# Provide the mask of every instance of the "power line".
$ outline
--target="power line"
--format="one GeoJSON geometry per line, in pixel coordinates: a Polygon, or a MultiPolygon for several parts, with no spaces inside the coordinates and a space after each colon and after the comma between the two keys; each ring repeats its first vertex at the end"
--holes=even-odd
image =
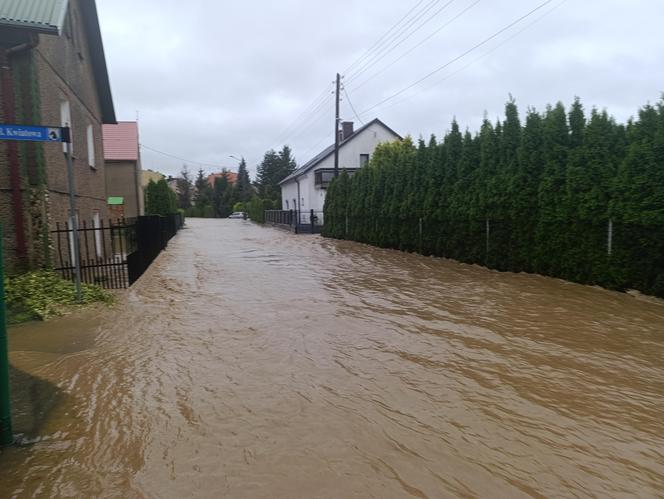
{"type": "MultiPolygon", "coordinates": [[[[402,35],[407,34],[411,27],[424,16],[442,0],[434,0],[426,5],[422,11],[418,13],[396,32],[388,37],[374,53],[357,69],[345,74],[347,78],[352,79],[356,77],[356,75],[365,71],[367,67],[374,64],[375,60],[387,52],[388,53],[394,49],[393,45],[402,35]]],[[[436,14],[429,16],[429,20],[436,15],[436,14]]]]}
{"type": "Polygon", "coordinates": [[[298,138],[309,129],[319,122],[320,122],[323,117],[326,117],[326,114],[320,114],[324,111],[326,112],[328,111],[327,107],[334,99],[330,96],[320,105],[315,113],[313,113],[304,121],[286,138],[292,141],[298,138]]]}
{"type": "Polygon", "coordinates": [[[355,116],[360,122],[360,123],[364,125],[364,121],[361,119],[356,110],[353,104],[347,91],[345,86],[343,86],[343,91],[353,112],[355,116]]]}
{"type": "Polygon", "coordinates": [[[476,0],[456,15],[418,43],[402,54],[390,63],[371,76],[352,88],[356,90],[364,86],[370,81],[383,73],[395,64],[421,46],[445,28],[450,25],[482,1],[480,0],[476,0]]]}
{"type": "Polygon", "coordinates": [[[308,114],[316,111],[322,102],[329,98],[329,84],[313,101],[310,105],[305,108],[287,127],[282,130],[272,142],[274,144],[281,142],[282,137],[286,138],[296,129],[301,125],[303,117],[304,117],[308,114]],[[294,125],[295,129],[291,130],[294,125]]]}
{"type": "MultiPolygon", "coordinates": [[[[186,159],[175,155],[158,150],[141,143],[139,147],[164,156],[179,160],[184,162],[201,166],[205,166],[215,168],[219,168],[222,166],[219,164],[211,164],[189,159],[186,159]]],[[[237,167],[227,168],[230,169],[237,167]]]]}
{"type": "MultiPolygon", "coordinates": [[[[490,55],[502,47],[539,22],[566,3],[569,0],[562,0],[542,15],[509,37],[499,43],[489,50],[453,72],[447,75],[443,78],[434,82],[426,88],[432,88],[450,79],[471,66],[490,55]]],[[[422,90],[391,103],[387,108],[391,108],[411,99],[425,89],[422,90]]]]}
{"type": "Polygon", "coordinates": [[[341,73],[344,74],[351,70],[355,66],[366,58],[383,40],[386,37],[400,24],[415,10],[426,0],[419,0],[416,5],[409,10],[404,16],[381,36],[370,48],[365,51],[363,55],[354,62],[341,73]]]}
{"type": "Polygon", "coordinates": [[[459,60],[486,44],[528,17],[552,2],[554,0],[547,0],[538,6],[519,18],[472,47],[456,57],[439,67],[435,69],[423,77],[393,94],[361,112],[360,114],[363,115],[402,94],[422,82],[459,60]]]}
{"type": "MultiPolygon", "coordinates": [[[[355,80],[382,60],[395,50],[436,17],[443,11],[452,4],[456,0],[450,0],[438,10],[426,19],[410,33],[404,32],[405,36],[400,39],[395,39],[396,44],[389,47],[381,54],[376,54],[376,57],[371,61],[349,77],[348,82],[351,82],[355,80]]],[[[421,15],[417,20],[420,20],[421,15]]]]}

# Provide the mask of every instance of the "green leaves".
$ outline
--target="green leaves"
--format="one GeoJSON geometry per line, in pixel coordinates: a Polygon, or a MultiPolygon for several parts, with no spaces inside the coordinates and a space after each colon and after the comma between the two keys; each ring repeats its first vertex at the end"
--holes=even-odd
{"type": "MultiPolygon", "coordinates": [[[[80,305],[76,301],[75,289],[72,282],[64,279],[54,272],[42,270],[5,279],[6,303],[9,323],[17,323],[29,320],[46,320],[52,317],[62,315],[68,311],[80,305]]],[[[112,294],[97,286],[82,284],[82,304],[88,304],[97,302],[106,303],[112,303],[114,299],[112,294]]]]}
{"type": "Polygon", "coordinates": [[[592,110],[588,118],[578,97],[568,111],[561,102],[541,113],[529,108],[522,125],[516,103],[510,98],[505,107],[505,119],[494,124],[485,119],[478,134],[462,133],[455,120],[441,141],[420,139],[415,146],[410,139],[378,146],[369,165],[350,178],[338,179],[329,190],[326,201],[325,235],[487,265],[502,270],[536,272],[585,283],[599,284],[618,289],[632,288],[664,296],[664,101],[643,107],[626,126],[617,123],[604,111],[592,110]],[[609,258],[607,247],[609,219],[613,221],[613,254],[609,258]],[[487,241],[487,219],[490,227],[487,241]]]}
{"type": "Polygon", "coordinates": [[[146,189],[145,196],[146,197],[145,210],[146,214],[151,215],[159,215],[163,216],[177,212],[178,207],[177,204],[177,197],[174,191],[168,185],[165,179],[160,179],[158,182],[150,181],[146,189]]]}

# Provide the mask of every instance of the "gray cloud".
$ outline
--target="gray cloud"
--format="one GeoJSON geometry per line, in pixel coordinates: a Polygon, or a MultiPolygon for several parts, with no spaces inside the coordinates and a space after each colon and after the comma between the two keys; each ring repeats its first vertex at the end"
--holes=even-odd
{"type": "MultiPolygon", "coordinates": [[[[244,155],[253,169],[268,148],[281,146],[285,139],[294,149],[298,161],[302,163],[332,140],[333,105],[331,100],[293,133],[281,133],[323,90],[331,91],[334,74],[349,66],[417,2],[390,0],[371,2],[340,0],[332,2],[286,0],[279,2],[256,1],[238,2],[159,0],[97,0],[118,118],[132,120],[139,111],[141,140],[150,147],[192,160],[190,167],[197,168],[196,162],[235,167],[230,155],[244,155]]],[[[567,1],[533,25],[528,25],[557,4],[558,0],[510,31],[383,106],[361,116],[365,121],[377,116],[401,133],[417,136],[443,133],[455,115],[462,126],[476,130],[485,112],[492,118],[500,116],[509,93],[513,94],[523,113],[528,105],[540,109],[559,100],[569,104],[578,94],[586,107],[607,108],[618,120],[625,120],[646,102],[657,100],[664,87],[662,20],[664,16],[664,1],[650,0],[567,1]],[[484,54],[488,54],[471,65],[464,67],[484,54]]],[[[446,63],[538,5],[541,0],[484,0],[435,36],[360,88],[353,88],[419,42],[474,1],[454,0],[446,9],[357,80],[351,82],[352,70],[348,75],[348,94],[359,113],[446,63]]],[[[144,150],[144,166],[176,175],[183,162],[144,150]]],[[[342,104],[342,118],[357,121],[346,99],[342,104]]],[[[447,2],[441,0],[432,7],[431,14],[447,2]]]]}

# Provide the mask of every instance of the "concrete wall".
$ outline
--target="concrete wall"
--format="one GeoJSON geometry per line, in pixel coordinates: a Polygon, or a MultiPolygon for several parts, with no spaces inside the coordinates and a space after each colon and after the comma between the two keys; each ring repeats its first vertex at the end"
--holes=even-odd
{"type": "MultiPolygon", "coordinates": [[[[379,123],[374,123],[367,128],[359,132],[339,149],[339,168],[355,169],[360,167],[360,155],[365,154],[372,155],[378,144],[396,140],[398,137],[379,123]]],[[[311,170],[298,178],[300,185],[300,210],[305,211],[313,210],[318,211],[323,210],[327,189],[316,188],[315,183],[315,171],[321,169],[334,169],[334,156],[330,155],[311,170]]],[[[292,205],[293,199],[297,199],[297,186],[294,180],[282,185],[282,209],[293,209],[292,205]],[[288,208],[286,206],[286,200],[290,200],[288,208]]]]}

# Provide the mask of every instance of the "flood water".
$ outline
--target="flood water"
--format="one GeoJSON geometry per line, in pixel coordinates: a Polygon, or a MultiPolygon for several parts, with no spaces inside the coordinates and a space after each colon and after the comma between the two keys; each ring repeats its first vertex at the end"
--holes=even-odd
{"type": "Polygon", "coordinates": [[[37,418],[22,417],[23,444],[0,454],[0,497],[222,497],[243,498],[540,497],[661,497],[664,493],[664,303],[531,275],[502,274],[473,266],[313,236],[299,236],[239,220],[191,220],[143,277],[112,310],[94,310],[79,317],[16,328],[10,332],[11,362],[17,371],[38,383],[14,388],[18,397],[39,399],[52,392],[37,418]]]}

